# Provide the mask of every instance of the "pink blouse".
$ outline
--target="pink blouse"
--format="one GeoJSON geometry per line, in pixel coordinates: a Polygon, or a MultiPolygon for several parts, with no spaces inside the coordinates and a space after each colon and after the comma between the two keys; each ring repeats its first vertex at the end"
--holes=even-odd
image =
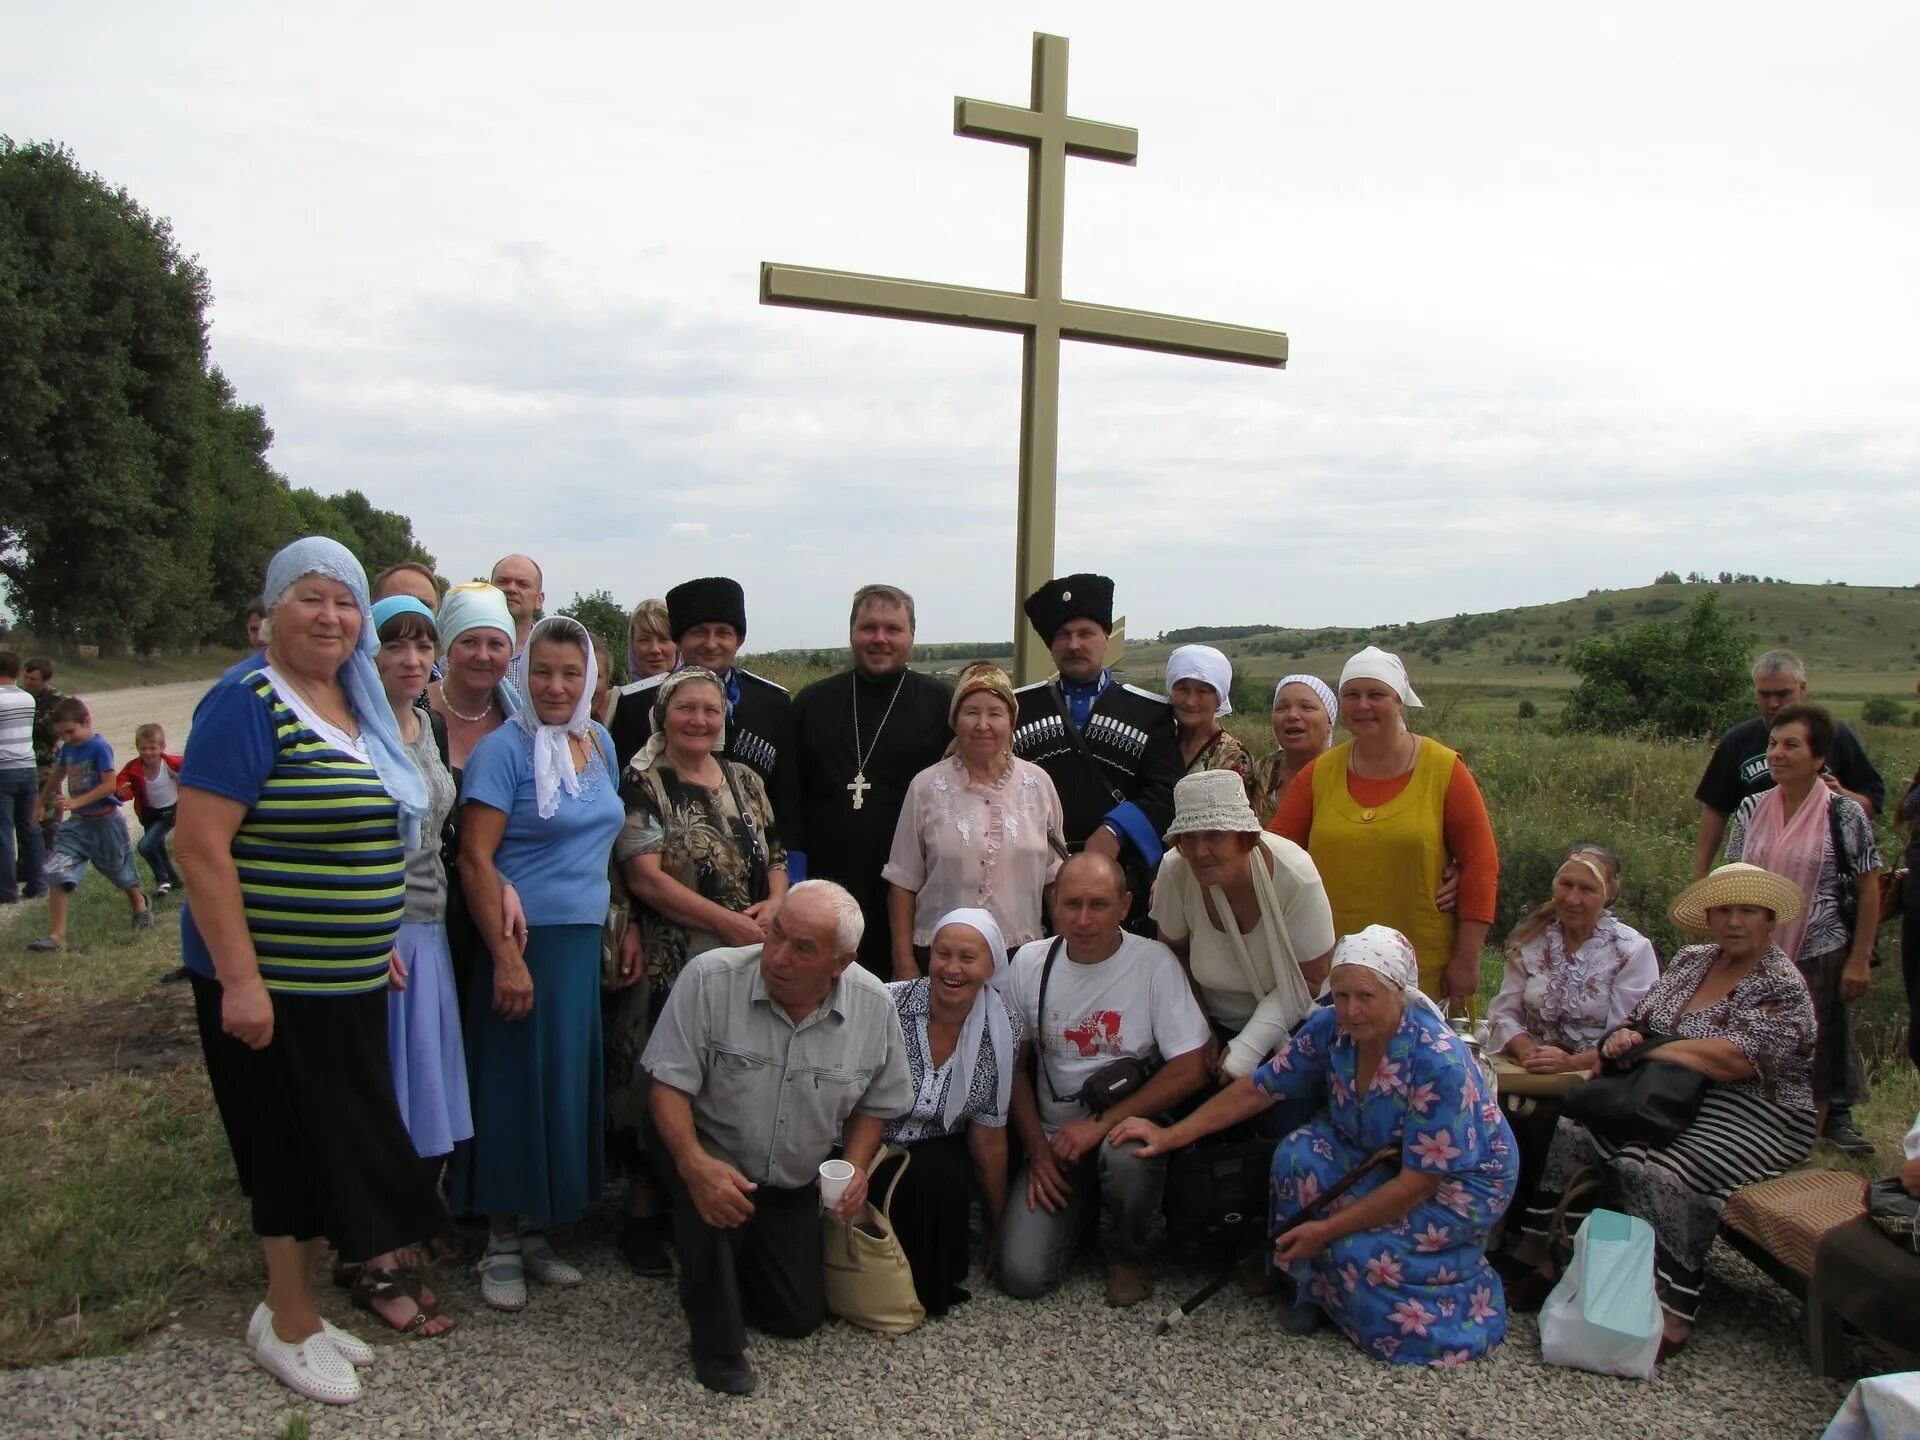
{"type": "Polygon", "coordinates": [[[1063,834],[1063,812],[1053,781],[1039,766],[1013,756],[997,781],[987,784],[972,783],[960,758],[953,755],[920,772],[910,784],[883,877],[892,884],[916,893],[912,942],[917,946],[931,945],[938,919],[955,908],[982,907],[994,916],[1011,948],[1041,937],[1043,931],[1042,892],[1061,864],[1047,837],[1063,834]]]}

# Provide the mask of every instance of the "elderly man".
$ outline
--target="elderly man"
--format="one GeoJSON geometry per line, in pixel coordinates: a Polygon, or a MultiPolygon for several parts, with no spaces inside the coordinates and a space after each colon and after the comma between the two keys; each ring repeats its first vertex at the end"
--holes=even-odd
{"type": "Polygon", "coordinates": [[[529,635],[544,603],[543,574],[540,567],[527,555],[511,554],[495,562],[488,580],[506,596],[509,611],[516,623],[515,654],[524,649],[529,635]]]}
{"type": "Polygon", "coordinates": [[[953,691],[946,684],[908,668],[915,631],[914,601],[906,591],[877,583],[855,591],[850,614],[851,670],[808,685],[794,700],[791,723],[798,773],[799,808],[777,816],[788,853],[789,872],[831,879],[847,887],[860,903],[866,924],[860,957],[862,965],[883,979],[891,979],[887,883],[882,879],[909,784],[920,771],[939,761],[952,737],[948,713],[953,691]]]}
{"type": "MultiPolygon", "coordinates": [[[[1716,746],[1695,793],[1701,804],[1701,825],[1696,847],[1695,879],[1704,878],[1713,865],[1724,838],[1728,820],[1746,798],[1775,787],[1766,757],[1772,718],[1787,706],[1804,702],[1808,689],[1804,664],[1792,651],[1771,649],[1753,665],[1754,690],[1760,713],[1728,730],[1716,746]]],[[[1831,789],[1856,801],[1873,819],[1885,801],[1885,785],[1850,726],[1838,725],[1833,750],[1821,779],[1831,789]]],[[[1853,1120],[1852,1105],[1868,1098],[1865,1093],[1832,1096],[1822,1136],[1847,1153],[1870,1156],[1875,1148],[1853,1120]]],[[[1856,1058],[1848,1066],[1850,1074],[1865,1077],[1864,1062],[1858,1057],[1857,1040],[1849,1039],[1856,1058]]]]}
{"type": "Polygon", "coordinates": [[[1020,687],[1013,753],[1046,769],[1061,799],[1067,845],[1108,855],[1122,863],[1140,911],[1132,919],[1143,923],[1150,881],[1163,852],[1162,836],[1173,819],[1173,787],[1184,772],[1172,710],[1164,697],[1115,681],[1105,662],[1112,628],[1113,581],[1097,574],[1077,574],[1050,581],[1025,601],[1026,616],[1048,645],[1060,678],[1020,687]]]}
{"type": "Polygon", "coordinates": [[[811,881],[792,887],[763,945],[709,951],[690,962],[675,983],[641,1060],[653,1080],[649,1110],[660,1144],[652,1147],[653,1162],[674,1196],[674,1231],[680,1263],[679,1295],[690,1326],[693,1369],[702,1384],[721,1393],[748,1394],[756,1385],[744,1325],[793,1338],[813,1333],[826,1316],[817,1169],[838,1145],[857,1173],[832,1214],[845,1221],[861,1213],[866,1193],[865,1169],[878,1147],[885,1120],[907,1113],[915,1100],[899,1020],[885,986],[853,964],[861,938],[862,913],[850,894],[831,882],[811,881]]]}
{"type": "Polygon", "coordinates": [[[1131,901],[1120,866],[1109,856],[1083,852],[1061,867],[1055,883],[1054,918],[1059,935],[1024,945],[1012,959],[1002,990],[1025,1021],[1037,1055],[1037,1082],[1021,1067],[1015,1074],[1011,1112],[1027,1153],[1027,1166],[1012,1186],[997,1250],[1001,1284],[1015,1298],[1036,1298],[1058,1286],[1097,1194],[1105,1221],[1106,1299],[1113,1306],[1133,1306],[1153,1293],[1146,1263],[1149,1238],[1165,1184],[1166,1158],[1141,1159],[1136,1145],[1111,1146],[1106,1137],[1125,1117],[1163,1115],[1206,1084],[1209,1027],[1177,960],[1164,944],[1122,930],[1131,901]],[[1108,1087],[1117,1062],[1129,1060],[1151,1076],[1117,1099],[1108,1087]]]}
{"type": "MultiPolygon", "coordinates": [[[[743,590],[737,581],[723,576],[691,580],[671,588],[665,596],[669,626],[683,666],[701,666],[721,677],[727,700],[725,743],[718,753],[750,766],[762,777],[784,842],[787,817],[799,811],[797,767],[792,756],[791,729],[792,698],[785,688],[734,663],[747,631],[743,590]]],[[[651,676],[621,688],[609,729],[620,762],[629,763],[653,733],[655,696],[665,674],[651,676]]]]}

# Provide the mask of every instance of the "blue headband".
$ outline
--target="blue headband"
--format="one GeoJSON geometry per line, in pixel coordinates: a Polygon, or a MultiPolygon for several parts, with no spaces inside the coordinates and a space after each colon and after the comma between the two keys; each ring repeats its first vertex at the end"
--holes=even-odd
{"type": "Polygon", "coordinates": [[[373,603],[371,610],[376,639],[388,621],[401,614],[417,614],[424,617],[437,637],[437,619],[434,614],[423,602],[410,595],[394,595],[373,603]]]}

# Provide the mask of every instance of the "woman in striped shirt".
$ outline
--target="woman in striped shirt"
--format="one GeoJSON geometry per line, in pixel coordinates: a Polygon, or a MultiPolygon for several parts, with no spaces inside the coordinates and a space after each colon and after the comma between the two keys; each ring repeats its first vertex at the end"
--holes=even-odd
{"type": "MultiPolygon", "coordinates": [[[[334,1404],[359,1398],[355,1366],[373,1358],[365,1344],[320,1319],[310,1285],[318,1248],[330,1241],[341,1259],[384,1272],[398,1269],[396,1251],[444,1227],[443,1213],[397,1107],[388,1061],[386,989],[405,980],[392,954],[403,911],[405,848],[417,843],[426,790],[399,737],[373,662],[375,647],[364,571],[334,540],[311,536],[286,547],[270,563],[263,592],[268,643],[257,667],[222,678],[199,708],[180,777],[176,851],[192,897],[182,916],[182,944],[210,1081],[266,1259],[267,1298],[254,1312],[247,1339],[257,1363],[302,1395],[334,1404]]],[[[415,1285],[365,1301],[397,1329],[445,1333],[428,1294],[415,1285]]]]}

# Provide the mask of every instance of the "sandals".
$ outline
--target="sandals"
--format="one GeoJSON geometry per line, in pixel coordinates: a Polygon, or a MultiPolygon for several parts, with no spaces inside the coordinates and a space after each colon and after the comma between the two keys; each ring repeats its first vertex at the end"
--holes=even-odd
{"type": "Polygon", "coordinates": [[[348,1296],[355,1307],[374,1315],[402,1335],[420,1334],[425,1338],[440,1338],[451,1332],[455,1325],[451,1318],[440,1315],[437,1306],[424,1301],[421,1277],[416,1270],[405,1268],[386,1269],[363,1264],[348,1296]],[[378,1304],[389,1304],[404,1299],[412,1302],[415,1311],[406,1322],[398,1324],[389,1319],[376,1308],[378,1304]],[[445,1320],[443,1328],[428,1329],[437,1322],[445,1320]]]}
{"type": "Polygon", "coordinates": [[[527,1295],[522,1253],[517,1237],[490,1237],[486,1251],[476,1265],[483,1300],[490,1308],[508,1312],[519,1312],[527,1306],[527,1295]]]}
{"type": "Polygon", "coordinates": [[[576,1267],[558,1257],[544,1233],[530,1230],[520,1235],[520,1247],[525,1273],[544,1285],[565,1288],[583,1284],[584,1276],[576,1267]]]}

